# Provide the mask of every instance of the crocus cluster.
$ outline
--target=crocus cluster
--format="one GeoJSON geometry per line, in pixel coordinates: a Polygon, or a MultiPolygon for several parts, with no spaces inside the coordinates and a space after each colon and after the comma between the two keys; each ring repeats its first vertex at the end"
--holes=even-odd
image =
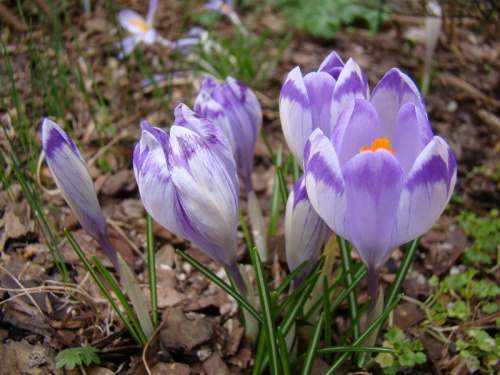
{"type": "Polygon", "coordinates": [[[109,239],[105,217],[100,207],[93,182],[84,160],[70,136],[56,123],[45,118],[42,122],[42,144],[48,166],[55,182],[66,201],[76,216],[83,229],[97,241],[108,257],[117,271],[119,270],[118,256],[109,239]]]}
{"type": "Polygon", "coordinates": [[[175,120],[168,134],[160,128],[153,127],[145,121],[141,122],[142,133],[140,141],[134,150],[133,163],[134,171],[142,201],[148,213],[159,223],[173,233],[192,242],[212,258],[224,266],[235,282],[242,294],[246,296],[246,287],[236,260],[239,185],[236,170],[236,166],[228,140],[222,131],[210,121],[194,113],[185,104],[181,104],[174,110],[175,120]]]}
{"type": "Polygon", "coordinates": [[[363,72],[351,58],[344,67],[334,58],[336,72],[341,71],[335,83],[327,75],[309,74],[302,78],[297,68],[291,72],[283,86],[280,109],[285,133],[300,132],[306,138],[305,147],[301,150],[303,139],[291,138],[290,147],[299,160],[303,160],[307,195],[313,208],[332,230],[353,244],[368,269],[369,292],[374,304],[379,270],[395,249],[428,231],[441,215],[450,199],[456,182],[457,167],[455,157],[449,145],[440,137],[433,134],[422,95],[408,76],[396,68],[391,69],[377,85],[370,97],[363,72]],[[325,123],[313,118],[319,114],[329,115],[329,121],[325,123]]]}

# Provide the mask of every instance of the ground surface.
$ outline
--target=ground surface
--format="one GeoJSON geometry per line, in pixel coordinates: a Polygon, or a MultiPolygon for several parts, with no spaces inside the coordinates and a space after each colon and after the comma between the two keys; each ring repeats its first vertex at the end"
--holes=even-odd
{"type": "MultiPolygon", "coordinates": [[[[174,61],[161,47],[141,45],[142,55],[118,61],[112,44],[120,39],[108,6],[94,5],[90,14],[82,15],[80,3],[75,0],[60,19],[63,52],[49,46],[55,23],[46,18],[37,4],[23,5],[25,19],[33,22],[32,33],[11,26],[0,31],[22,105],[16,108],[6,61],[2,57],[0,90],[3,97],[2,123],[7,132],[0,135],[3,156],[7,162],[8,138],[12,140],[30,180],[37,181],[27,164],[40,156],[35,148],[24,154],[15,126],[20,107],[32,126],[25,132],[39,144],[39,124],[44,115],[67,123],[90,165],[103,209],[107,215],[113,244],[145,284],[145,217],[131,169],[131,152],[140,135],[138,125],[141,118],[161,127],[170,124],[173,108],[182,101],[191,106],[201,77],[177,62],[185,73],[171,85],[141,88],[140,81],[144,78],[140,66],[147,65],[152,72],[163,72],[162,64],[174,61]],[[54,83],[48,75],[51,71],[57,83],[60,66],[68,66],[69,84],[54,83]],[[62,101],[59,117],[54,117],[53,97],[62,101]],[[74,72],[78,72],[85,90],[79,85],[74,72]],[[106,144],[105,152],[94,156],[106,144]],[[102,98],[97,98],[96,86],[102,98]]],[[[446,20],[436,52],[432,86],[425,103],[435,132],[450,143],[458,159],[459,175],[455,197],[436,227],[424,235],[403,290],[407,296],[423,302],[433,292],[428,280],[433,274],[442,277],[471,268],[478,269],[477,277],[498,285],[500,281],[499,268],[494,269],[497,253],[490,254],[491,263],[462,265],[460,258],[475,241],[456,221],[461,209],[483,217],[500,204],[500,45],[497,28],[474,14],[446,20]]],[[[60,245],[74,284],[69,290],[61,287],[59,276],[19,184],[14,178],[4,180],[0,197],[1,255],[0,370],[1,374],[39,374],[54,371],[54,355],[64,348],[90,345],[100,349],[101,366],[87,369],[88,374],[145,374],[141,348],[134,344],[67,242],[60,245]],[[25,289],[24,296],[12,289],[25,289]]],[[[155,225],[159,305],[165,323],[158,337],[161,344],[150,348],[145,359],[156,374],[235,374],[251,372],[252,344],[245,339],[234,301],[176,255],[174,248],[183,249],[222,276],[218,265],[181,239],[155,225]]],[[[275,149],[284,143],[279,120],[278,101],[282,80],[293,67],[300,65],[303,73],[314,70],[333,48],[346,60],[352,56],[366,72],[371,89],[390,67],[400,67],[418,82],[422,70],[424,17],[419,2],[407,2],[375,36],[359,28],[351,32],[340,30],[333,40],[316,39],[298,31],[263,84],[257,89],[264,113],[263,129],[275,149]]],[[[411,373],[468,373],[454,343],[462,330],[478,326],[493,337],[498,334],[498,311],[486,314],[477,307],[482,300],[474,297],[467,301],[473,314],[463,321],[448,317],[447,326],[459,327],[445,332],[451,344],[445,344],[421,328],[426,314],[410,301],[399,304],[393,322],[410,337],[421,339],[429,362],[414,368],[411,373]]],[[[43,192],[42,207],[58,233],[68,227],[87,255],[94,254],[107,266],[111,265],[84,231],[53,186],[47,167],[42,166],[37,191],[43,192]]],[[[188,7],[177,4],[161,4],[155,22],[161,35],[174,40],[189,11],[203,12],[200,3],[190,2],[188,7]]],[[[269,212],[274,170],[264,143],[259,139],[256,148],[255,187],[265,213],[269,212]]],[[[266,265],[273,289],[288,272],[284,255],[284,238],[282,224],[270,242],[271,260],[266,265]]],[[[283,17],[270,6],[266,15],[252,24],[253,33],[271,32],[270,41],[283,35],[283,17]]],[[[398,250],[381,273],[384,287],[391,283],[404,250],[398,250]]],[[[342,336],[348,319],[345,305],[334,318],[334,339],[342,336]]],[[[117,1],[113,9],[132,8],[144,14],[147,6],[135,1],[117,1]]],[[[238,257],[244,265],[250,263],[242,238],[238,257]]],[[[216,29],[223,34],[230,25],[224,18],[216,22],[216,29]]],[[[360,303],[367,297],[363,282],[358,291],[360,303]]],[[[6,162],[1,164],[6,177],[13,174],[6,162]]],[[[317,362],[316,374],[324,373],[325,363],[317,362]]],[[[242,10],[252,18],[252,6],[242,10]]],[[[369,370],[381,374],[377,366],[369,370]]]]}

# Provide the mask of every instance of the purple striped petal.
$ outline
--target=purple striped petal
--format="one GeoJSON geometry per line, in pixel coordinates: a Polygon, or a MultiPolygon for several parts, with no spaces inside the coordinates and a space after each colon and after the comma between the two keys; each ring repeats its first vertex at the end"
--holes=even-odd
{"type": "Polygon", "coordinates": [[[338,78],[333,95],[334,107],[334,112],[332,116],[332,120],[335,124],[343,110],[349,103],[349,102],[355,98],[359,98],[368,99],[369,93],[369,89],[368,82],[364,73],[357,63],[351,58],[347,62],[338,78]]]}
{"type": "Polygon", "coordinates": [[[119,269],[117,255],[109,240],[105,218],[98,201],[92,178],[80,153],[71,138],[57,123],[45,118],[42,122],[42,143],[46,156],[46,160],[52,175],[62,195],[74,213],[84,230],[92,237],[97,240],[117,270],[119,269]]]}
{"type": "Polygon", "coordinates": [[[383,137],[390,138],[393,133],[397,115],[401,107],[406,103],[413,103],[420,107],[423,113],[427,114],[424,100],[417,87],[411,79],[397,68],[393,68],[382,78],[373,91],[370,101],[377,110],[383,131],[383,137]]]}
{"type": "Polygon", "coordinates": [[[186,237],[195,243],[214,259],[226,266],[236,262],[238,206],[238,185],[234,183],[234,169],[228,171],[225,165],[210,145],[198,134],[189,128],[180,126],[172,126],[170,132],[170,142],[167,162],[171,177],[176,189],[179,203],[191,228],[187,228],[188,233],[186,237]]]}
{"type": "Polygon", "coordinates": [[[195,111],[211,120],[222,130],[229,140],[237,166],[238,173],[244,182],[247,191],[253,190],[251,179],[254,155],[254,146],[262,124],[262,113],[260,105],[256,96],[249,88],[231,77],[227,77],[225,86],[220,86],[211,78],[206,75],[198,94],[195,105],[195,111]]]}
{"type": "Polygon", "coordinates": [[[300,283],[301,279],[307,275],[314,265],[319,255],[325,237],[326,229],[325,223],[316,212],[313,208],[307,195],[305,182],[305,178],[301,177],[295,184],[291,192],[287,202],[285,221],[286,256],[289,269],[293,271],[302,263],[307,259],[311,259],[308,263],[302,270],[297,277],[297,282],[300,283]]]}
{"type": "Polygon", "coordinates": [[[310,134],[313,130],[311,107],[307,91],[300,68],[296,66],[288,75],[281,90],[279,106],[281,123],[285,139],[290,150],[299,164],[302,166],[304,157],[303,158],[304,147],[310,134]]]}
{"type": "MultiPolygon", "coordinates": [[[[175,120],[174,125],[179,125],[188,129],[198,134],[217,155],[229,171],[235,170],[235,161],[232,152],[231,146],[224,132],[206,118],[200,116],[189,109],[186,105],[181,103],[174,109],[175,120]]],[[[232,177],[232,184],[237,190],[239,185],[236,172],[232,177]]]]}
{"type": "Polygon", "coordinates": [[[369,270],[377,269],[382,265],[382,261],[394,248],[390,248],[391,240],[391,235],[395,220],[399,197],[403,188],[405,180],[405,174],[396,158],[388,150],[380,149],[374,152],[370,151],[360,152],[357,156],[351,159],[342,169],[344,179],[347,205],[347,218],[349,225],[350,235],[349,239],[353,244],[369,270]]]}
{"type": "Polygon", "coordinates": [[[305,147],[304,154],[304,159],[305,177],[307,192],[311,204],[319,215],[332,230],[344,238],[349,239],[350,237],[347,219],[347,204],[344,177],[342,175],[340,166],[333,146],[329,140],[320,129],[316,129],[311,135],[305,147]]]}
{"type": "Polygon", "coordinates": [[[345,109],[341,115],[334,129],[331,137],[331,141],[335,149],[341,168],[351,159],[359,153],[361,148],[365,146],[370,146],[375,139],[381,137],[381,130],[378,116],[373,106],[366,99],[354,99],[345,109]]]}
{"type": "Polygon", "coordinates": [[[332,51],[324,60],[321,64],[318,70],[319,72],[323,71],[329,74],[336,80],[337,80],[344,66],[344,64],[342,60],[336,52],[337,51],[332,51]]]}
{"type": "Polygon", "coordinates": [[[142,202],[147,212],[151,215],[154,220],[173,233],[181,237],[187,237],[187,233],[185,229],[188,224],[185,219],[178,201],[176,190],[173,184],[167,164],[167,153],[169,145],[169,136],[162,130],[158,128],[150,126],[146,121],[142,121],[141,124],[142,131],[141,138],[134,151],[133,160],[134,172],[142,202]]]}
{"type": "Polygon", "coordinates": [[[424,148],[433,138],[433,134],[427,117],[418,106],[412,103],[405,103],[402,107],[398,114],[395,122],[394,133],[391,138],[391,146],[395,152],[398,159],[406,173],[410,171],[416,159],[424,148]]]}
{"type": "Polygon", "coordinates": [[[423,234],[431,228],[443,212],[451,197],[457,179],[457,168],[455,156],[449,145],[440,137],[436,135],[419,155],[407,177],[398,205],[394,231],[392,237],[392,246],[396,247],[409,241],[423,234]]]}
{"type": "Polygon", "coordinates": [[[332,120],[332,114],[334,110],[332,98],[334,88],[336,83],[335,79],[325,72],[313,72],[308,74],[304,77],[304,81],[311,106],[311,115],[313,128],[320,128],[324,134],[330,135],[332,132],[334,124],[332,120]]]}

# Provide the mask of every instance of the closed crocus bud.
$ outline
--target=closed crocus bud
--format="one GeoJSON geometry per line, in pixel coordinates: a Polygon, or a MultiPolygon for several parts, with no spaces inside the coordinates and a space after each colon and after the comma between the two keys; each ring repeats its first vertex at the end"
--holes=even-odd
{"type": "Polygon", "coordinates": [[[324,134],[328,136],[332,133],[333,128],[340,114],[347,104],[355,97],[368,98],[369,89],[367,80],[363,72],[354,60],[350,59],[345,65],[336,52],[332,52],[323,62],[317,72],[312,72],[303,76],[299,66],[294,68],[285,79],[280,95],[280,115],[283,132],[289,148],[301,167],[303,163],[303,153],[305,144],[310,134],[317,128],[321,129],[324,134]]]}
{"type": "Polygon", "coordinates": [[[246,287],[237,264],[236,254],[237,250],[238,197],[239,189],[234,159],[227,139],[219,128],[210,121],[195,114],[185,104],[180,104],[175,110],[175,123],[170,128],[169,134],[158,128],[150,126],[145,120],[141,122],[142,133],[140,141],[134,151],[133,161],[134,171],[142,201],[148,213],[159,223],[171,232],[192,242],[213,259],[221,263],[229,272],[242,294],[246,295],[246,287]]]}
{"type": "Polygon", "coordinates": [[[262,112],[261,107],[256,96],[248,87],[231,77],[227,77],[225,84],[221,86],[211,77],[206,75],[199,90],[193,110],[200,115],[206,117],[221,129],[228,139],[236,162],[237,172],[244,184],[247,191],[253,191],[251,176],[254,158],[254,151],[255,143],[262,125],[262,112]]]}
{"type": "Polygon", "coordinates": [[[332,230],[352,243],[367,267],[369,280],[369,294],[374,305],[379,270],[397,247],[423,234],[430,229],[441,215],[449,201],[456,182],[457,167],[455,156],[449,145],[440,136],[434,136],[427,116],[424,101],[415,85],[407,75],[394,68],[388,72],[376,87],[369,100],[355,98],[343,111],[330,137],[320,129],[315,130],[308,140],[304,153],[306,187],[312,206],[332,230]]]}
{"type": "Polygon", "coordinates": [[[117,270],[119,270],[117,253],[110,242],[106,224],[106,220],[98,202],[94,184],[82,156],[71,138],[57,123],[45,118],[42,122],[42,143],[48,165],[54,180],[64,198],[76,216],[83,229],[98,242],[117,270]]]}
{"type": "Polygon", "coordinates": [[[299,285],[310,272],[318,258],[322,246],[324,242],[326,230],[326,224],[316,212],[312,206],[307,195],[304,177],[302,177],[295,184],[289,196],[286,207],[285,224],[286,258],[290,271],[294,270],[307,259],[309,259],[308,263],[300,272],[294,280],[294,285],[299,285]]]}

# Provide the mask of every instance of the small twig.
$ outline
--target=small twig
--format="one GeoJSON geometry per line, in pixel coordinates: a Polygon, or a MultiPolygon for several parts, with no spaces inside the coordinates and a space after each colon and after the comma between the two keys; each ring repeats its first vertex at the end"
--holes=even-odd
{"type": "Polygon", "coordinates": [[[149,367],[147,363],[146,356],[149,346],[158,334],[164,327],[167,321],[168,316],[170,311],[167,311],[167,313],[161,324],[156,329],[148,340],[143,350],[142,355],[142,360],[148,375],[152,375],[149,367]]]}

